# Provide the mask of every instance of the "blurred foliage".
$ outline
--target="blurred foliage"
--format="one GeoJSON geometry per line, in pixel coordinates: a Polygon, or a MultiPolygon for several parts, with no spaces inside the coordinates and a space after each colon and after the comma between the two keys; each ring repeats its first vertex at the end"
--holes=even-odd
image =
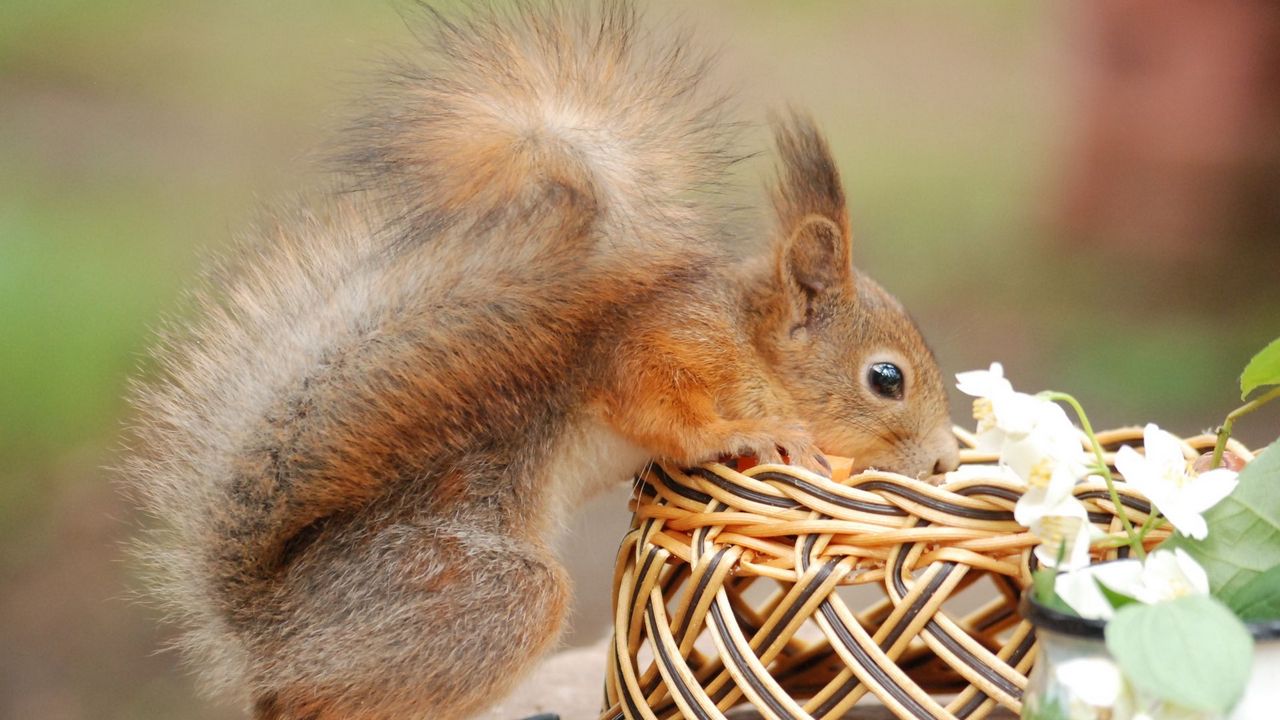
{"type": "Polygon", "coordinates": [[[0,367],[4,390],[0,405],[0,457],[5,459],[0,493],[0,532],[34,519],[55,490],[46,481],[47,469],[72,448],[112,441],[127,377],[143,359],[147,338],[198,266],[198,254],[224,243],[262,197],[279,194],[289,175],[297,176],[298,138],[315,138],[332,115],[328,104],[343,91],[334,77],[347,76],[382,38],[392,35],[400,19],[389,5],[352,3],[38,2],[10,3],[0,26],[0,172],[0,303],[4,309],[0,367]]]}
{"type": "MultiPolygon", "coordinates": [[[[39,717],[194,717],[187,684],[173,680],[173,656],[148,657],[157,640],[148,620],[122,600],[124,568],[112,543],[128,533],[129,512],[105,482],[122,421],[127,378],[145,365],[147,340],[166,315],[181,315],[181,291],[199,269],[201,256],[221,246],[261,208],[315,181],[310,159],[339,122],[371,59],[411,40],[395,3],[348,0],[209,3],[192,0],[9,0],[0,16],[0,583],[0,645],[25,649],[0,663],[0,715],[39,717]]],[[[725,74],[744,89],[743,113],[762,121],[767,106],[792,101],[812,111],[829,132],[848,184],[858,238],[857,258],[915,311],[949,373],[1002,360],[1021,389],[1049,387],[1075,392],[1103,425],[1153,419],[1181,434],[1211,426],[1232,406],[1234,380],[1246,358],[1277,333],[1273,298],[1250,304],[1253,287],[1210,288],[1218,299],[1205,303],[1193,277],[1174,294],[1141,257],[1086,257],[1073,252],[1041,222],[1044,199],[1052,190],[1064,88],[1051,57],[1055,19],[1044,4],[1007,1],[963,6],[922,2],[753,2],[688,6],[728,60],[725,74]]],[[[1250,419],[1241,434],[1257,445],[1275,434],[1275,415],[1250,419]]],[[[967,424],[967,405],[956,404],[956,419],[967,424]]]]}

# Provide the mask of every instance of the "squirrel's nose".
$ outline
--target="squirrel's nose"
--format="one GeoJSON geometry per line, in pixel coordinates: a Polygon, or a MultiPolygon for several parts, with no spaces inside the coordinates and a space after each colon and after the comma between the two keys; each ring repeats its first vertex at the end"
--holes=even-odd
{"type": "Polygon", "coordinates": [[[955,470],[959,464],[959,445],[951,431],[948,427],[944,435],[940,435],[938,443],[938,453],[933,466],[933,474],[941,474],[955,470]]]}

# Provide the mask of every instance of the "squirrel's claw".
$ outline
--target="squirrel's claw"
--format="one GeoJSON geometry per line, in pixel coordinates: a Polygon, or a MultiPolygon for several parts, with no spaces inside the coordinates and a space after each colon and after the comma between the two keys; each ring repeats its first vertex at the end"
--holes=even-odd
{"type": "Polygon", "coordinates": [[[740,425],[750,423],[755,427],[740,430],[729,438],[728,444],[733,450],[733,454],[752,455],[759,464],[789,464],[807,469],[824,477],[831,477],[832,469],[830,464],[817,448],[803,423],[775,420],[759,421],[740,421],[740,425]]]}
{"type": "Polygon", "coordinates": [[[831,464],[821,452],[815,452],[812,454],[812,458],[821,468],[810,468],[827,478],[832,478],[833,469],[831,464]]]}
{"type": "Polygon", "coordinates": [[[829,479],[832,475],[832,467],[823,454],[817,451],[811,451],[803,454],[790,455],[790,464],[804,468],[829,479]]]}

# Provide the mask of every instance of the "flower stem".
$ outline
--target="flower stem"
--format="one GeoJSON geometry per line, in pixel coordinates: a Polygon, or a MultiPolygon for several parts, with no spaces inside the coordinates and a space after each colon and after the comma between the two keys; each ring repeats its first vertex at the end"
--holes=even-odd
{"type": "Polygon", "coordinates": [[[1146,554],[1139,536],[1127,515],[1102,448],[1081,404],[1070,394],[1053,391],[1048,391],[1040,394],[1049,400],[1063,402],[1072,407],[1080,421],[1083,430],[1090,442],[1100,471],[1103,477],[1116,513],[1127,536],[1132,551],[1138,559],[1144,559],[1146,554]]]}
{"type": "Polygon", "coordinates": [[[1122,535],[1108,535],[1092,543],[1092,547],[1096,547],[1108,549],[1122,547],[1132,547],[1130,539],[1126,536],[1122,535]]]}
{"type": "Polygon", "coordinates": [[[1149,532],[1164,524],[1163,516],[1153,507],[1148,516],[1138,530],[1138,538],[1139,542],[1144,541],[1149,532]]]}
{"type": "Polygon", "coordinates": [[[1230,438],[1235,420],[1256,410],[1280,396],[1280,386],[1271,390],[1229,413],[1217,432],[1217,439],[1212,457],[1211,468],[1219,468],[1227,440],[1230,438]]]}

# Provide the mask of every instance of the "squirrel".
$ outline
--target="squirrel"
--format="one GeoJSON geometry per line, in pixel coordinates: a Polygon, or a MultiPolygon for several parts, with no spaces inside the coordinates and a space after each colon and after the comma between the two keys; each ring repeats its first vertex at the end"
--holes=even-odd
{"type": "Polygon", "coordinates": [[[193,295],[196,316],[158,344],[156,376],[135,389],[137,446],[124,462],[127,486],[156,524],[140,541],[158,596],[184,631],[177,643],[211,693],[241,697],[256,720],[471,718],[505,693],[557,639],[571,594],[566,574],[551,549],[554,536],[585,498],[626,481],[654,459],[689,466],[734,454],[829,473],[823,452],[915,476],[952,469],[958,454],[937,362],[902,305],[854,266],[846,200],[829,147],[811,120],[795,111],[773,122],[779,172],[772,193],[768,252],[742,259],[747,235],[726,204],[732,166],[743,158],[724,96],[708,88],[708,62],[681,35],[645,31],[630,3],[585,9],[521,6],[452,18],[429,12],[429,50],[393,70],[343,140],[339,178],[328,192],[262,226],[193,295]]]}

